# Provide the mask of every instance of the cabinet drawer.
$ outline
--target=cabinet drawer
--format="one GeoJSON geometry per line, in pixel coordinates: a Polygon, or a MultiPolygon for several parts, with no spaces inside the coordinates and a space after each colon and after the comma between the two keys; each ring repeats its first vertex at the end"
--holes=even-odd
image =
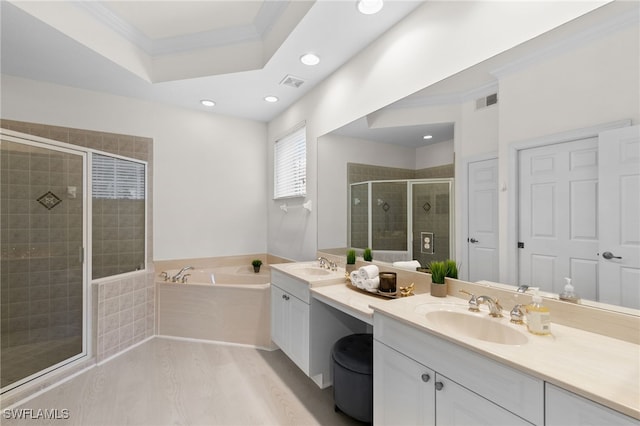
{"type": "Polygon", "coordinates": [[[306,303],[310,305],[310,295],[309,284],[305,282],[292,277],[280,271],[271,268],[271,284],[276,286],[306,303]]]}
{"type": "Polygon", "coordinates": [[[544,382],[531,376],[429,333],[375,312],[374,317],[374,338],[413,359],[446,376],[472,391],[534,424],[544,425],[544,382]]]}

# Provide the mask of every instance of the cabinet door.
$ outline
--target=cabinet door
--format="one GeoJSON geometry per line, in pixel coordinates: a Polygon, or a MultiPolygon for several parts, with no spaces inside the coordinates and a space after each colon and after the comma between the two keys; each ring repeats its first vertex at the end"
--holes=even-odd
{"type": "Polygon", "coordinates": [[[287,312],[287,304],[285,298],[285,292],[276,286],[271,285],[271,340],[287,354],[289,344],[287,337],[288,331],[286,327],[288,323],[287,312]]]}
{"type": "Polygon", "coordinates": [[[436,424],[441,425],[478,425],[495,426],[502,425],[506,426],[527,425],[532,424],[497,405],[487,400],[463,387],[443,376],[438,374],[435,379],[436,397],[436,424]]]}
{"type": "Polygon", "coordinates": [[[288,335],[289,346],[287,355],[307,374],[309,374],[309,305],[294,296],[287,294],[288,327],[289,337],[288,335]]]}
{"type": "Polygon", "coordinates": [[[545,425],[551,426],[594,425],[606,425],[610,426],[619,425],[640,425],[640,421],[632,418],[603,406],[599,404],[547,383],[545,397],[545,425]]]}
{"type": "Polygon", "coordinates": [[[410,426],[421,425],[433,425],[435,418],[435,392],[434,388],[435,372],[381,343],[374,340],[374,425],[406,425],[410,426]]]}

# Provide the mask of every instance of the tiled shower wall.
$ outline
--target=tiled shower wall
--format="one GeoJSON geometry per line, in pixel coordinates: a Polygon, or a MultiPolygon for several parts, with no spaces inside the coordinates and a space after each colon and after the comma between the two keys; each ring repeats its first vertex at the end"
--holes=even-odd
{"type": "Polygon", "coordinates": [[[82,235],[82,200],[67,195],[67,187],[76,187],[81,193],[83,185],[82,159],[78,156],[34,147],[25,150],[23,145],[8,142],[3,144],[0,168],[3,182],[0,199],[2,224],[1,263],[0,267],[2,324],[1,335],[2,349],[74,337],[82,337],[82,264],[78,259],[83,244],[82,235]],[[51,204],[38,202],[43,197],[50,200],[51,204]]]}
{"type": "MultiPolygon", "coordinates": [[[[153,195],[152,179],[153,173],[153,141],[149,138],[69,128],[10,120],[0,119],[0,127],[20,132],[123,156],[146,161],[148,165],[147,201],[147,271],[103,279],[93,285],[94,293],[93,308],[93,334],[94,352],[99,360],[112,355],[145,338],[155,334],[154,322],[155,308],[155,288],[153,284],[153,243],[152,203],[153,195]]],[[[9,315],[11,310],[7,309],[11,301],[10,295],[3,288],[1,305],[3,328],[5,323],[5,315],[9,315]]],[[[94,221],[98,224],[102,223],[101,218],[96,216],[101,210],[97,209],[94,213],[94,221]]],[[[101,263],[98,267],[114,267],[114,265],[101,263]]],[[[117,257],[112,257],[114,263],[117,257]]]]}
{"type": "MultiPolygon", "coordinates": [[[[406,251],[406,186],[398,192],[397,184],[387,183],[373,185],[372,215],[373,217],[374,247],[378,247],[382,242],[386,250],[406,251]],[[378,204],[378,199],[383,201],[378,204]]],[[[440,166],[417,170],[377,166],[354,163],[348,163],[348,184],[360,182],[383,180],[398,180],[444,178],[454,178],[454,164],[440,166]]],[[[435,208],[428,217],[418,214],[424,212],[421,208],[417,213],[414,209],[414,216],[419,220],[414,225],[414,230],[417,234],[414,238],[415,244],[418,244],[420,231],[432,232],[438,236],[435,249],[437,254],[420,256],[420,246],[414,246],[414,256],[424,265],[446,251],[448,257],[448,209],[445,213],[438,202],[439,209],[437,215],[435,208]]],[[[351,238],[352,246],[362,248],[367,245],[368,232],[367,187],[363,186],[355,186],[350,199],[351,207],[351,238]],[[359,205],[354,203],[354,198],[359,198],[359,205]]],[[[436,195],[430,192],[422,195],[433,199],[432,205],[436,205],[436,195]]],[[[397,259],[382,259],[378,259],[392,261],[397,259]]]]}

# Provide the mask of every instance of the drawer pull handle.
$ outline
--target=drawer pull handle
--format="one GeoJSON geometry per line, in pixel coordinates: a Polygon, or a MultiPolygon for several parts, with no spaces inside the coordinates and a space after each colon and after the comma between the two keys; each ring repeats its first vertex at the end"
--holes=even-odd
{"type": "Polygon", "coordinates": [[[430,375],[425,373],[421,375],[421,377],[422,381],[426,383],[427,381],[428,383],[430,379],[430,375]]]}
{"type": "Polygon", "coordinates": [[[442,390],[444,386],[445,385],[441,382],[436,382],[435,385],[435,389],[438,391],[442,390]]]}

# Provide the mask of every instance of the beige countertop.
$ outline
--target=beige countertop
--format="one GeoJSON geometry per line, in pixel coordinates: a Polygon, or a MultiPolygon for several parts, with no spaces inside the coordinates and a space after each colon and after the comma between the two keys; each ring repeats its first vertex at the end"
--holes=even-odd
{"type": "MultiPolygon", "coordinates": [[[[458,305],[454,308],[464,311],[467,303],[465,299],[449,296],[440,299],[427,294],[395,299],[389,299],[367,294],[341,283],[317,287],[310,285],[313,297],[371,324],[374,312],[396,319],[416,328],[435,335],[478,353],[616,410],[640,420],[640,345],[553,323],[551,324],[552,335],[539,336],[528,333],[525,325],[510,324],[507,311],[505,317],[494,319],[525,334],[529,341],[521,345],[509,345],[489,342],[453,333],[445,334],[426,318],[425,311],[437,304],[458,305]]],[[[486,310],[477,315],[489,316],[486,310]]]]}

